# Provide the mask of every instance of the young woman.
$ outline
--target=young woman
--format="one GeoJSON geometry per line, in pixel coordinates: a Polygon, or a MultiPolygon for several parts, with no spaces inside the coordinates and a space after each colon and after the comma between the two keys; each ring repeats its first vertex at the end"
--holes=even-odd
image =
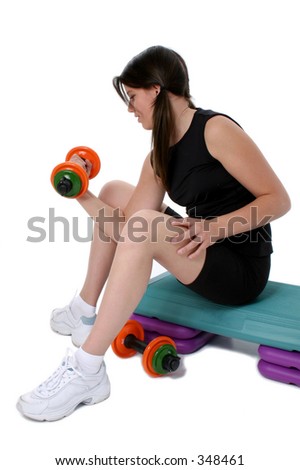
{"type": "MultiPolygon", "coordinates": [[[[290,200],[283,186],[255,144],[237,123],[225,115],[195,107],[191,100],[187,67],[183,59],[174,51],[157,45],[144,51],[132,59],[113,83],[116,90],[145,129],[152,130],[152,150],[144,161],[138,183],[135,188],[124,182],[114,181],[105,185],[97,197],[88,192],[77,200],[95,220],[95,227],[86,279],[80,294],[67,307],[52,311],[51,327],[60,334],[72,335],[73,343],[80,348],[71,356],[67,356],[54,374],[34,390],[20,397],[17,407],[24,415],[35,420],[57,420],[72,413],[79,403],[94,404],[109,397],[110,388],[103,357],[108,348],[143,296],[150,276],[153,260],[157,261],[187,287],[215,302],[234,305],[249,302],[259,295],[266,285],[270,268],[270,257],[272,252],[270,222],[286,213],[290,207],[290,200]],[[178,204],[186,207],[188,217],[183,219],[163,204],[165,192],[178,204]],[[95,313],[96,303],[107,281],[97,317],[95,313]]],[[[89,171],[91,166],[76,156],[72,158],[89,171]]]]}

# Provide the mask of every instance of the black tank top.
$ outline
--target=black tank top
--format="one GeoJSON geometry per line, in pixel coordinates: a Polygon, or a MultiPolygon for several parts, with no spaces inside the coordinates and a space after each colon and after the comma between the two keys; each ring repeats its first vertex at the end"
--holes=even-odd
{"type": "MultiPolygon", "coordinates": [[[[170,148],[168,174],[169,196],[175,203],[186,207],[187,214],[191,217],[208,219],[223,215],[239,209],[252,201],[256,198],[230,174],[217,159],[212,156],[207,149],[204,137],[205,123],[211,118],[217,115],[222,115],[232,120],[229,116],[209,110],[198,108],[195,113],[189,128],[180,141],[170,148]]],[[[271,236],[271,225],[267,224],[262,227],[223,240],[222,242],[234,244],[236,249],[245,254],[255,256],[265,256],[272,253],[271,236]]]]}

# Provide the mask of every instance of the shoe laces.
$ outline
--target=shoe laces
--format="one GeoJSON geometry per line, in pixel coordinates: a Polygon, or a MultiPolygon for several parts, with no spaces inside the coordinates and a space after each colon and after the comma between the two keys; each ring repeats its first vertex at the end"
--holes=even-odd
{"type": "Polygon", "coordinates": [[[81,377],[82,375],[79,370],[75,366],[74,361],[74,357],[71,350],[68,349],[65,356],[62,361],[60,365],[51,376],[39,385],[36,390],[39,395],[44,397],[47,396],[51,396],[58,392],[66,383],[76,376],[81,377]]]}

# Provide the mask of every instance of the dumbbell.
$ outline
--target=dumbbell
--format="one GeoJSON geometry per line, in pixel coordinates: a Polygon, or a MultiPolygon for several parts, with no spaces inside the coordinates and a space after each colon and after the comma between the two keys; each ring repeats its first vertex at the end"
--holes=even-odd
{"type": "Polygon", "coordinates": [[[148,344],[144,342],[144,330],[141,324],[135,320],[128,320],[128,321],[114,340],[112,344],[112,349],[117,356],[124,358],[132,357],[134,355],[138,352],[142,354],[142,362],[144,370],[152,377],[157,377],[177,370],[180,363],[180,359],[177,354],[175,342],[170,338],[166,336],[160,336],[154,339],[148,344]]]}
{"type": "Polygon", "coordinates": [[[64,162],[56,166],[51,173],[51,182],[55,190],[62,196],[72,198],[76,198],[84,194],[87,190],[89,184],[89,180],[95,177],[99,173],[101,165],[99,157],[95,151],[87,147],[81,146],[73,148],[69,151],[64,162]],[[69,161],[75,155],[77,155],[83,159],[91,161],[92,167],[89,177],[86,172],[79,164],[69,161]]]}

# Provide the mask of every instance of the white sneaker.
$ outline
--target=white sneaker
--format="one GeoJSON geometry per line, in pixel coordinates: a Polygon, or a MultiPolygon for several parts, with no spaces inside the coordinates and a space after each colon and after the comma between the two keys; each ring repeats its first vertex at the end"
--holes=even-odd
{"type": "Polygon", "coordinates": [[[70,304],[62,308],[53,309],[50,320],[50,323],[52,330],[60,334],[65,335],[72,335],[72,341],[75,346],[80,347],[84,343],[90,332],[96,319],[96,314],[92,317],[87,317],[82,315],[79,319],[76,319],[73,314],[71,309],[72,305],[72,301],[70,304]]]}
{"type": "Polygon", "coordinates": [[[31,392],[25,394],[20,397],[17,403],[17,409],[25,416],[34,420],[41,421],[53,421],[58,420],[71,414],[76,408],[80,404],[92,405],[102,401],[109,397],[110,393],[110,383],[106,372],[106,368],[103,362],[98,373],[91,375],[86,375],[79,370],[76,361],[75,357],[68,352],[58,369],[44,382],[31,392]]]}

